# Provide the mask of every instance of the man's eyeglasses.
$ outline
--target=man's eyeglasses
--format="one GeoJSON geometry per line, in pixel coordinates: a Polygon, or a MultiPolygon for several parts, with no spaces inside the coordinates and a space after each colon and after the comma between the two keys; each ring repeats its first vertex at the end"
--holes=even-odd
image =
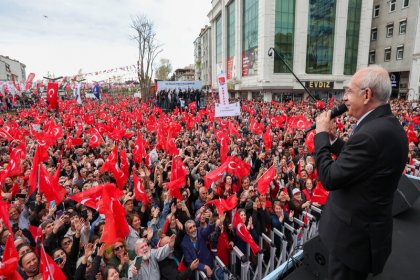
{"type": "MultiPolygon", "coordinates": [[[[350,95],[354,92],[348,87],[345,87],[344,90],[344,95],[350,95]]],[[[362,88],[358,91],[360,92],[364,91],[368,88],[362,88]]]]}

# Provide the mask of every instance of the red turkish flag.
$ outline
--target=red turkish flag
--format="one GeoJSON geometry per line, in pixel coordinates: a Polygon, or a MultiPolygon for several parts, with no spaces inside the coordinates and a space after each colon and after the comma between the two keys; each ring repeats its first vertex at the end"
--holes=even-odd
{"type": "Polygon", "coordinates": [[[65,280],[67,279],[63,272],[61,270],[48,254],[45,251],[44,247],[42,246],[41,245],[40,260],[40,267],[39,272],[42,273],[42,279],[45,280],[52,280],[50,279],[59,280],[65,280]]]}
{"type": "Polygon", "coordinates": [[[127,177],[129,177],[129,163],[127,158],[127,154],[125,149],[123,149],[120,153],[120,166],[122,170],[127,177]]]}
{"type": "Polygon", "coordinates": [[[179,190],[185,186],[185,178],[179,178],[174,181],[169,182],[165,185],[168,190],[169,188],[170,194],[170,196],[174,197],[172,198],[177,198],[181,200],[183,199],[181,194],[179,190]]]}
{"type": "Polygon", "coordinates": [[[296,129],[303,130],[311,126],[311,123],[305,116],[301,115],[297,115],[299,116],[292,117],[289,122],[289,126],[296,129]]]}
{"type": "Polygon", "coordinates": [[[7,239],[2,259],[2,266],[0,266],[0,275],[5,276],[6,276],[6,279],[12,279],[17,280],[22,278],[18,272],[17,271],[18,262],[19,258],[18,253],[14,244],[14,238],[12,234],[10,234],[7,239]]]}
{"type": "Polygon", "coordinates": [[[274,178],[276,174],[276,169],[273,164],[260,178],[258,181],[258,185],[257,188],[259,193],[262,194],[266,194],[268,190],[269,185],[274,178]]]}
{"type": "Polygon", "coordinates": [[[58,83],[54,83],[50,82],[47,87],[47,100],[49,104],[49,108],[52,109],[58,109],[58,83]]]}
{"type": "Polygon", "coordinates": [[[0,138],[6,139],[6,140],[10,141],[14,140],[13,136],[7,131],[3,128],[0,128],[0,138]]]}
{"type": "Polygon", "coordinates": [[[228,144],[229,146],[229,138],[225,137],[224,136],[221,140],[220,147],[220,155],[221,161],[222,163],[226,161],[229,149],[228,144]]]}
{"type": "Polygon", "coordinates": [[[54,142],[58,139],[63,137],[62,125],[55,125],[53,122],[53,124],[49,126],[47,134],[51,136],[55,141],[54,142]]]}
{"type": "Polygon", "coordinates": [[[2,200],[0,200],[0,218],[3,222],[3,223],[9,230],[9,232],[12,232],[12,228],[11,228],[9,220],[9,216],[8,212],[10,207],[10,205],[2,200]]]}
{"type": "Polygon", "coordinates": [[[69,197],[71,199],[86,206],[96,210],[104,214],[103,207],[103,202],[102,197],[106,194],[110,197],[117,199],[124,195],[122,191],[115,187],[115,185],[110,183],[106,183],[108,184],[98,185],[90,188],[82,192],[73,195],[69,197]]]}
{"type": "Polygon", "coordinates": [[[214,204],[218,210],[219,215],[221,215],[223,212],[233,210],[231,209],[235,208],[238,202],[238,199],[235,193],[229,197],[230,198],[224,199],[220,198],[209,201],[207,204],[214,204]]]}
{"type": "Polygon", "coordinates": [[[91,138],[90,136],[89,143],[88,143],[90,147],[95,148],[100,146],[104,141],[102,137],[99,132],[95,129],[92,129],[90,132],[91,138]]]}
{"type": "MultiPolygon", "coordinates": [[[[13,154],[11,153],[9,162],[6,168],[5,169],[5,177],[8,177],[17,176],[23,173],[23,171],[21,165],[21,159],[20,154],[14,153],[13,154]]],[[[4,182],[3,179],[1,180],[2,184],[4,182]]]]}
{"type": "Polygon", "coordinates": [[[325,107],[325,103],[321,100],[317,100],[316,103],[316,108],[319,109],[324,109],[325,107]]]}
{"type": "MultiPolygon", "coordinates": [[[[215,169],[208,173],[204,176],[204,186],[208,189],[211,185],[212,183],[221,179],[226,171],[227,166],[225,165],[227,164],[222,164],[221,166],[215,169]]],[[[227,161],[224,162],[227,163],[227,161]]]]}
{"type": "Polygon", "coordinates": [[[243,161],[239,158],[232,156],[231,156],[226,159],[226,169],[227,173],[231,174],[239,178],[243,178],[244,177],[249,176],[250,173],[251,165],[243,161]]]}
{"type": "Polygon", "coordinates": [[[229,121],[229,133],[230,135],[234,135],[239,138],[240,138],[240,135],[236,127],[232,121],[229,121]]]}
{"type": "Polygon", "coordinates": [[[313,191],[312,200],[312,202],[316,202],[322,205],[325,205],[326,202],[329,194],[329,192],[325,190],[320,181],[319,180],[316,186],[313,191]]]}
{"type": "Polygon", "coordinates": [[[40,167],[40,176],[39,180],[40,188],[40,192],[44,193],[46,197],[48,202],[52,201],[53,200],[55,201],[57,205],[60,204],[67,192],[67,190],[58,184],[59,177],[60,163],[57,168],[56,174],[53,175],[55,176],[51,176],[47,170],[46,170],[42,164],[40,167]]]}
{"type": "MultiPolygon", "coordinates": [[[[33,159],[32,167],[28,182],[28,183],[30,187],[29,192],[29,197],[33,193],[38,186],[38,182],[40,166],[45,159],[46,161],[46,159],[42,157],[46,156],[41,154],[45,152],[46,152],[45,146],[38,145],[35,151],[35,153],[33,159]]],[[[49,158],[47,153],[47,159],[49,158]]]]}
{"type": "Polygon", "coordinates": [[[141,163],[143,158],[147,157],[146,156],[145,142],[142,137],[142,135],[139,131],[138,133],[135,145],[133,152],[134,161],[138,163],[141,163]]]}
{"type": "Polygon", "coordinates": [[[252,251],[255,256],[260,250],[261,249],[256,243],[249,232],[246,226],[242,220],[239,214],[239,211],[236,211],[234,217],[233,221],[233,225],[236,230],[236,235],[240,237],[243,241],[249,244],[252,251]]]}
{"type": "Polygon", "coordinates": [[[263,124],[259,123],[254,119],[251,119],[250,124],[250,131],[255,134],[259,135],[263,134],[264,126],[263,124]]]}
{"type": "Polygon", "coordinates": [[[315,130],[313,130],[308,133],[307,133],[305,141],[305,145],[307,146],[309,152],[312,153],[313,153],[315,149],[314,144],[314,142],[315,130]]]}
{"type": "Polygon", "coordinates": [[[128,175],[124,173],[124,171],[118,166],[118,162],[115,163],[115,164],[111,166],[111,170],[116,181],[116,183],[119,189],[123,190],[128,180],[128,175]]]}
{"type": "Polygon", "coordinates": [[[263,135],[263,140],[266,152],[268,150],[271,150],[272,144],[271,130],[268,126],[266,130],[266,131],[263,135]]]}
{"type": "Polygon", "coordinates": [[[142,202],[147,205],[149,203],[149,199],[145,191],[143,186],[142,186],[140,178],[139,178],[135,172],[133,173],[134,189],[135,199],[142,202]]]}
{"type": "Polygon", "coordinates": [[[180,178],[184,178],[185,182],[186,180],[187,173],[186,171],[186,167],[184,163],[181,158],[182,157],[173,157],[172,162],[171,168],[171,172],[170,181],[174,181],[180,178]]]}
{"type": "Polygon", "coordinates": [[[118,240],[121,240],[126,238],[130,231],[126,218],[126,213],[125,209],[121,204],[116,198],[111,196],[105,191],[103,198],[102,210],[105,215],[105,223],[103,233],[101,239],[103,243],[110,245],[114,243],[118,240]]]}
{"type": "Polygon", "coordinates": [[[112,170],[114,165],[117,163],[118,159],[118,147],[119,146],[115,145],[111,153],[110,153],[105,161],[105,162],[100,169],[101,172],[105,172],[110,171],[112,170]]]}
{"type": "Polygon", "coordinates": [[[32,82],[35,76],[35,74],[34,73],[30,73],[27,78],[25,88],[27,92],[32,86],[32,82]]]}

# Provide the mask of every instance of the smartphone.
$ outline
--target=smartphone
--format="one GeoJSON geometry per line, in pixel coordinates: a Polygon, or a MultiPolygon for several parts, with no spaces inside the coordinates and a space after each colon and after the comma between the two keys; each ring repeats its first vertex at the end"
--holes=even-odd
{"type": "Polygon", "coordinates": [[[142,260],[142,256],[137,256],[135,261],[135,265],[137,272],[140,268],[142,260]]]}
{"type": "Polygon", "coordinates": [[[49,206],[50,208],[54,208],[56,205],[56,204],[55,200],[51,200],[53,201],[50,201],[50,205],[49,206]]]}
{"type": "Polygon", "coordinates": [[[54,262],[58,264],[61,264],[63,261],[64,260],[60,257],[58,257],[54,259],[54,262]]]}
{"type": "Polygon", "coordinates": [[[56,214],[57,219],[59,219],[64,213],[64,211],[62,210],[58,210],[57,209],[56,214]]]}
{"type": "Polygon", "coordinates": [[[82,218],[86,221],[88,218],[88,212],[85,208],[85,210],[82,210],[81,213],[81,218],[82,218]]]}

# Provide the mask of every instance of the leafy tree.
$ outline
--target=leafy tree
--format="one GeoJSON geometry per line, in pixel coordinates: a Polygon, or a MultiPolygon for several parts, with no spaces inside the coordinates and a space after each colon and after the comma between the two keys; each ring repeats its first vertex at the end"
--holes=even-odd
{"type": "Polygon", "coordinates": [[[169,75],[172,71],[172,66],[169,59],[165,59],[163,58],[161,59],[160,60],[160,65],[157,67],[155,77],[158,80],[168,80],[169,76],[169,75]]]}

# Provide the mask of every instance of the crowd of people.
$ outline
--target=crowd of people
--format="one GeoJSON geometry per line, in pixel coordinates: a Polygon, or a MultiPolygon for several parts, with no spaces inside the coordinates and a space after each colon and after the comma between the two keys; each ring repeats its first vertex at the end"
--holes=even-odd
{"type": "Polygon", "coordinates": [[[196,102],[197,106],[204,107],[204,103],[205,95],[204,91],[195,89],[196,90],[188,89],[189,90],[174,89],[170,90],[169,89],[165,90],[159,90],[156,94],[156,106],[165,110],[173,110],[177,107],[179,108],[183,108],[191,103],[196,102]]]}
{"type": "MultiPolygon", "coordinates": [[[[215,119],[211,99],[205,109],[189,108],[183,111],[162,112],[161,108],[171,108],[180,97],[168,97],[173,92],[159,92],[157,106],[128,97],[105,97],[100,101],[86,99],[81,107],[74,101],[60,101],[58,110],[48,110],[43,99],[29,109],[23,109],[13,114],[4,114],[0,121],[1,164],[0,245],[0,274],[9,279],[42,279],[42,274],[51,273],[51,266],[58,267],[67,279],[192,279],[195,270],[203,271],[208,277],[218,278],[214,262],[216,254],[228,266],[229,251],[235,246],[246,253],[248,241],[243,239],[234,225],[234,219],[237,214],[256,243],[260,236],[274,228],[283,231],[284,222],[294,226],[293,217],[302,217],[302,211],[314,205],[322,208],[322,202],[312,199],[315,188],[322,188],[318,181],[311,137],[303,133],[302,122],[291,122],[295,118],[311,123],[320,111],[337,105],[340,101],[332,100],[322,104],[313,102],[289,103],[241,101],[242,108],[240,117],[215,119]],[[227,157],[234,157],[244,164],[244,176],[226,168],[215,180],[208,177],[223,164],[227,157]],[[258,183],[273,166],[275,172],[269,183],[267,192],[261,192],[258,183]],[[88,204],[89,192],[101,187],[104,195],[106,188],[110,197],[98,196],[95,204],[88,204]],[[51,178],[57,180],[58,189],[49,192],[51,178]],[[108,183],[119,192],[114,201],[108,183]],[[213,201],[220,198],[224,201],[225,209],[213,201]],[[64,190],[62,197],[58,196],[59,189],[64,190]]],[[[392,111],[400,120],[411,137],[409,147],[410,161],[419,160],[418,125],[413,126],[413,118],[420,113],[418,107],[404,100],[391,100],[392,111]]],[[[351,132],[354,121],[345,114],[337,119],[337,131],[344,140],[351,132]]],[[[184,98],[194,102],[200,100],[200,94],[185,93],[184,98]]],[[[282,246],[277,239],[276,247],[282,246]]]]}

